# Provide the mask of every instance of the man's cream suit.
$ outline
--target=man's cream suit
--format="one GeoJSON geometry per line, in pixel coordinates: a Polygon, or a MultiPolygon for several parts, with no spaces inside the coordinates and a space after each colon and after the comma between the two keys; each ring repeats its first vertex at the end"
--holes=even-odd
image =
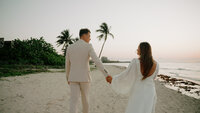
{"type": "Polygon", "coordinates": [[[88,113],[89,110],[88,95],[91,79],[90,74],[90,69],[89,62],[90,56],[94,62],[99,70],[103,73],[106,78],[108,76],[107,72],[104,68],[103,64],[102,63],[97,56],[91,44],[88,43],[81,39],[75,43],[69,46],[66,53],[66,64],[65,62],[66,68],[66,78],[70,83],[71,94],[70,103],[70,113],[77,113],[77,106],[80,95],[81,93],[82,99],[83,109],[83,113],[88,113]]]}

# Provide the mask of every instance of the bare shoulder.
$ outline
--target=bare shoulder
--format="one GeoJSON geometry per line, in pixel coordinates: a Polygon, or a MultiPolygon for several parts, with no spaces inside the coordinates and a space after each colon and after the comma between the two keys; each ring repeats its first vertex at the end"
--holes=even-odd
{"type": "Polygon", "coordinates": [[[155,60],[153,60],[153,63],[156,64],[158,62],[155,60]]]}

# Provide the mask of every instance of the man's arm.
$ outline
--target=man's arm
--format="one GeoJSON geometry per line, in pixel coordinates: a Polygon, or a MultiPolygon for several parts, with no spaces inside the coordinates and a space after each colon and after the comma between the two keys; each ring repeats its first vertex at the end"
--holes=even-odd
{"type": "Polygon", "coordinates": [[[69,50],[67,50],[66,54],[65,58],[66,56],[65,62],[66,76],[66,78],[69,85],[68,79],[70,70],[70,65],[69,54],[69,50]]]}
{"type": "Polygon", "coordinates": [[[95,63],[97,67],[104,75],[106,78],[108,76],[108,72],[105,70],[103,65],[99,58],[97,56],[92,45],[90,43],[90,47],[89,54],[92,59],[95,63]]]}

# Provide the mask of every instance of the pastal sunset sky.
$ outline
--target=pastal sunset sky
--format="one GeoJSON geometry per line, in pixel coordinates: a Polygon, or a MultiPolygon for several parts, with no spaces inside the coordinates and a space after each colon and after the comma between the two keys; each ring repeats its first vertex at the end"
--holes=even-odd
{"type": "Polygon", "coordinates": [[[99,41],[96,37],[99,35],[95,31],[101,23],[106,22],[111,28],[111,33],[113,33],[115,37],[113,40],[110,36],[105,45],[102,55],[115,60],[129,60],[136,56],[136,50],[140,42],[145,41],[149,42],[151,44],[152,48],[153,57],[158,60],[163,61],[185,61],[200,62],[200,0],[122,0],[50,0],[0,0],[0,37],[4,37],[4,40],[12,40],[17,38],[22,39],[27,39],[31,37],[38,38],[43,36],[45,40],[53,45],[56,49],[58,53],[61,53],[61,47],[56,46],[57,37],[64,29],[69,29],[74,38],[79,36],[78,35],[80,28],[89,28],[91,31],[91,42],[97,54],[99,54],[103,41],[99,41]]]}

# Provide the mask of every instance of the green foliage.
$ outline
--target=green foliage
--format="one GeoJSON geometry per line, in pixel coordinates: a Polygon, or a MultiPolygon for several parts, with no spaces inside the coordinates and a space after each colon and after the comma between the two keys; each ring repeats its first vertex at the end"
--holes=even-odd
{"type": "Polygon", "coordinates": [[[13,41],[14,43],[13,47],[7,47],[0,48],[0,64],[25,64],[42,65],[63,65],[65,64],[65,60],[64,56],[58,55],[55,50],[51,44],[46,42],[43,38],[43,37],[38,38],[40,39],[32,38],[24,40],[16,39],[13,41]]]}
{"type": "Polygon", "coordinates": [[[102,55],[101,60],[104,64],[105,63],[110,61],[107,57],[103,56],[102,55]]]}
{"type": "Polygon", "coordinates": [[[58,46],[63,45],[62,49],[64,57],[66,55],[66,51],[68,46],[79,40],[78,38],[73,39],[71,34],[70,33],[68,29],[67,29],[63,31],[62,31],[60,35],[56,37],[58,38],[57,43],[58,46]]]}
{"type": "Polygon", "coordinates": [[[32,73],[43,72],[47,72],[49,71],[45,68],[35,68],[37,69],[32,68],[28,68],[23,66],[23,68],[19,69],[18,66],[16,66],[13,68],[8,66],[7,68],[3,66],[3,67],[0,68],[0,79],[2,77],[15,76],[19,76],[32,73]]]}

